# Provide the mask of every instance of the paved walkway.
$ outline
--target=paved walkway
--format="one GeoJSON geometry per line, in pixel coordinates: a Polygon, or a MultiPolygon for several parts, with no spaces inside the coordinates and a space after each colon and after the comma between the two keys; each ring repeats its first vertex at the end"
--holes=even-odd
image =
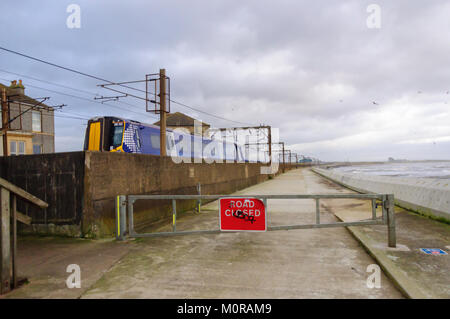
{"type": "MultiPolygon", "coordinates": [[[[264,233],[224,233],[213,235],[193,235],[174,237],[138,239],[133,241],[119,242],[111,240],[90,240],[44,237],[22,237],[19,243],[19,275],[28,277],[29,283],[0,298],[210,298],[403,298],[400,293],[386,276],[381,276],[381,288],[368,289],[366,282],[368,275],[367,266],[375,262],[346,228],[329,228],[270,232],[264,233]],[[67,289],[66,283],[68,264],[79,264],[81,269],[81,288],[67,289]]],[[[299,169],[246,189],[238,194],[289,194],[350,192],[305,169],[299,169]]],[[[270,224],[314,223],[315,203],[311,200],[269,200],[270,224]]],[[[216,229],[218,224],[217,201],[203,206],[202,214],[186,213],[178,220],[177,229],[216,229]]],[[[335,216],[342,212],[362,211],[359,201],[337,202],[321,201],[321,221],[337,221],[335,216]]],[[[171,230],[168,224],[158,230],[171,230]]],[[[377,243],[385,243],[385,238],[379,237],[377,243]]],[[[376,230],[378,226],[359,228],[376,230]]]]}
{"type": "MultiPolygon", "coordinates": [[[[228,233],[139,239],[134,242],[132,250],[118,262],[82,295],[83,298],[402,298],[401,294],[382,273],[381,288],[368,289],[366,282],[369,275],[366,271],[367,267],[375,262],[345,228],[328,228],[269,232],[265,233],[228,233]]],[[[238,194],[292,194],[341,192],[340,188],[330,183],[305,168],[286,173],[268,181],[243,190],[238,194]]],[[[315,202],[311,200],[274,200],[268,201],[271,225],[299,223],[314,223],[315,202]]],[[[200,214],[187,213],[177,221],[177,229],[216,229],[218,224],[217,201],[204,206],[200,214]]],[[[326,203],[322,203],[321,221],[337,221],[336,217],[326,209],[326,203]]],[[[158,230],[170,230],[167,225],[158,230]]],[[[126,243],[117,243],[117,245],[129,245],[126,243]]]]}
{"type": "Polygon", "coordinates": [[[0,297],[1,298],[78,298],[92,285],[101,278],[104,273],[130,251],[131,245],[119,245],[111,239],[105,240],[91,240],[55,237],[24,236],[19,238],[18,249],[18,272],[19,278],[27,278],[28,283],[0,297]],[[72,264],[80,265],[81,272],[81,288],[67,289],[66,280],[70,273],[66,272],[67,266],[72,264]]]}
{"type": "MultiPolygon", "coordinates": [[[[362,243],[369,252],[393,279],[401,289],[405,295],[411,298],[450,298],[450,255],[426,255],[420,248],[438,248],[450,254],[450,225],[435,221],[418,215],[401,208],[395,206],[396,218],[397,248],[393,249],[386,247],[387,231],[385,226],[360,227],[349,227],[350,232],[362,243]]],[[[344,201],[338,202],[330,199],[327,203],[329,211],[334,213],[341,221],[353,221],[371,217],[369,205],[362,203],[348,210],[349,203],[344,201]]],[[[381,212],[378,212],[377,216],[381,216],[381,212]]]]}

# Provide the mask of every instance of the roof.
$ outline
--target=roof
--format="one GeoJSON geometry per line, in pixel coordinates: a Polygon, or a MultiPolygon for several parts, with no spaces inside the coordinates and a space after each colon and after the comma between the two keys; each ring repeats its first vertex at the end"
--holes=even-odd
{"type": "MultiPolygon", "coordinates": [[[[180,112],[177,112],[173,113],[169,113],[166,118],[166,126],[172,126],[189,127],[193,127],[195,119],[187,115],[180,112]]],[[[210,125],[206,123],[202,122],[202,126],[205,126],[210,127],[210,125]]],[[[153,124],[155,125],[160,125],[160,121],[158,121],[153,124]]]]}
{"type": "MultiPolygon", "coordinates": [[[[45,107],[50,109],[54,109],[53,108],[32,98],[28,96],[23,94],[17,95],[12,91],[15,90],[1,83],[0,84],[0,89],[6,88],[7,92],[7,94],[13,102],[18,102],[25,103],[30,105],[34,105],[39,104],[39,107],[45,107]]],[[[0,93],[1,95],[1,90],[0,93]]]]}

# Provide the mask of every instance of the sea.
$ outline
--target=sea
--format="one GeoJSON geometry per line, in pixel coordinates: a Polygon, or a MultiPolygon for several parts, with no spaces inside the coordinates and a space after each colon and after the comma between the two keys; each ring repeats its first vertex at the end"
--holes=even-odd
{"type": "Polygon", "coordinates": [[[373,175],[397,177],[425,178],[442,179],[450,179],[450,161],[424,161],[420,162],[389,162],[377,164],[369,164],[345,166],[336,167],[335,170],[342,172],[353,173],[359,173],[373,175]]]}

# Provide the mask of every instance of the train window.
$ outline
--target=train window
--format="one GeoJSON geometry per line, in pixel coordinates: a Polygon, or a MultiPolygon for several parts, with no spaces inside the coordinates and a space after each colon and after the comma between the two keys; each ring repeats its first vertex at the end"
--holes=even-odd
{"type": "Polygon", "coordinates": [[[150,136],[151,143],[153,148],[158,149],[160,148],[160,135],[158,134],[153,134],[153,132],[150,136]]]}
{"type": "Polygon", "coordinates": [[[141,142],[140,133],[138,129],[135,129],[136,143],[138,149],[141,149],[141,142]]]}
{"type": "Polygon", "coordinates": [[[123,132],[123,125],[122,123],[119,125],[116,124],[113,128],[113,132],[112,145],[114,148],[121,146],[122,142],[123,132]]]}

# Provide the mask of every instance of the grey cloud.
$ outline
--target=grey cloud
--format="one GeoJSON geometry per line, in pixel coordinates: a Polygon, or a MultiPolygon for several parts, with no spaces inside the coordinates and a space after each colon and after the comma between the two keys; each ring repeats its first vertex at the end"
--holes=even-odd
{"type": "MultiPolygon", "coordinates": [[[[197,0],[191,1],[84,1],[25,1],[21,2],[1,1],[0,11],[12,13],[0,20],[0,29],[9,31],[3,34],[1,45],[115,81],[135,80],[164,66],[172,79],[172,95],[175,99],[211,113],[245,122],[264,123],[280,128],[282,137],[288,143],[306,146],[326,159],[341,158],[337,148],[319,146],[325,142],[360,134],[373,125],[372,120],[392,122],[379,132],[391,137],[382,155],[360,141],[345,149],[351,157],[387,156],[396,150],[402,150],[404,157],[425,157],[426,147],[415,145],[395,145],[396,141],[409,133],[397,133],[396,118],[380,119],[376,114],[390,114],[388,110],[402,108],[396,101],[405,96],[410,97],[403,102],[413,104],[409,110],[411,123],[405,123],[411,136],[426,137],[434,134],[433,126],[442,126],[442,118],[450,119],[444,103],[449,102],[450,74],[448,67],[450,21],[450,5],[445,1],[376,1],[382,9],[382,27],[378,31],[366,28],[367,7],[372,1],[210,1],[197,0]],[[65,27],[67,5],[74,2],[80,4],[82,11],[82,29],[72,30],[65,27]],[[434,120],[435,113],[442,115],[434,120]]],[[[96,87],[99,82],[0,52],[0,68],[104,94],[111,94],[96,87]]],[[[79,130],[80,122],[57,119],[57,148],[61,150],[79,149],[83,137],[79,130]],[[75,134],[81,142],[74,142],[75,134]]],[[[122,111],[53,94],[55,99],[69,103],[69,110],[89,115],[106,114],[120,115],[122,111]]],[[[215,126],[232,126],[237,124],[220,120],[173,104],[173,110],[192,114],[215,126]]],[[[129,99],[128,103],[144,108],[142,101],[129,99]]],[[[432,153],[449,158],[450,150],[432,153]]],[[[443,136],[449,134],[444,127],[438,132],[443,136]]],[[[128,112],[126,117],[137,118],[136,114],[128,112]]],[[[37,95],[43,95],[39,90],[30,90],[37,95]]]]}

